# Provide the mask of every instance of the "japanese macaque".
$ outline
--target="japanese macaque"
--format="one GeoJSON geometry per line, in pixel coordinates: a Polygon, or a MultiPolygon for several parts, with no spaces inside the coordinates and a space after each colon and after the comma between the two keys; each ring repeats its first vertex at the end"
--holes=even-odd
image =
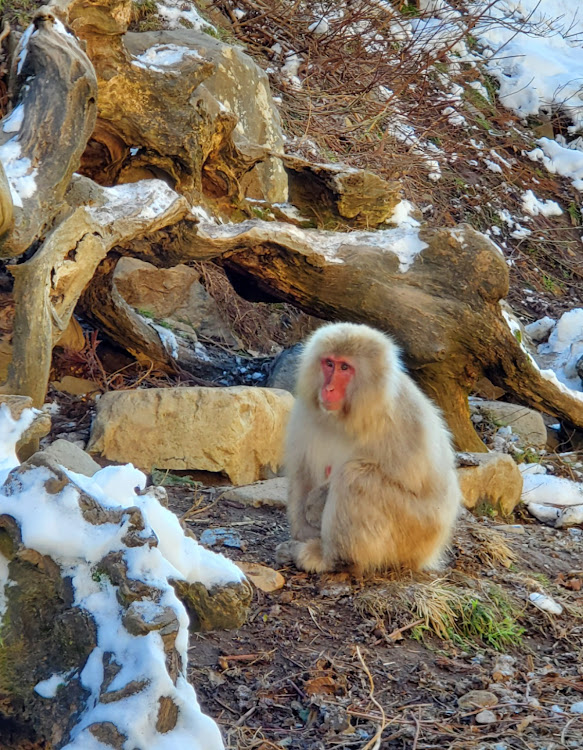
{"type": "Polygon", "coordinates": [[[460,506],[460,496],[450,436],[437,407],[425,396],[401,367],[397,347],[389,337],[365,325],[343,323],[326,325],[315,332],[306,344],[299,366],[296,399],[288,428],[286,466],[289,479],[288,514],[292,539],[277,546],[277,559],[281,564],[292,562],[305,571],[320,572],[349,568],[357,574],[380,569],[405,567],[415,570],[439,567],[441,556],[449,540],[460,506]]]}

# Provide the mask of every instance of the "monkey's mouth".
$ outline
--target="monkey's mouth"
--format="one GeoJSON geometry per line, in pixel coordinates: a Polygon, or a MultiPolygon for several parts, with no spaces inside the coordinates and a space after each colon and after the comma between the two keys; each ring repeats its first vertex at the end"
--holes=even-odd
{"type": "Polygon", "coordinates": [[[320,400],[320,407],[325,411],[330,412],[334,412],[339,411],[342,407],[343,403],[342,399],[335,401],[326,401],[320,400]]]}

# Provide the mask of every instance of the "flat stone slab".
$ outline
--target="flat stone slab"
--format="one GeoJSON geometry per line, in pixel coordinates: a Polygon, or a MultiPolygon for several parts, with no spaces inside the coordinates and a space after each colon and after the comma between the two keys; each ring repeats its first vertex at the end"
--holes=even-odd
{"type": "Polygon", "coordinates": [[[252,484],[232,488],[223,494],[223,498],[254,507],[268,506],[272,507],[285,508],[287,504],[287,494],[288,480],[284,477],[277,477],[272,479],[256,482],[252,484]]]}

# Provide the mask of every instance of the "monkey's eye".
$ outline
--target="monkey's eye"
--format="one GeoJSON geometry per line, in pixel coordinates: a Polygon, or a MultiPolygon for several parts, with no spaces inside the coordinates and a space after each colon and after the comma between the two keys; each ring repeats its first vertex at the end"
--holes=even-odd
{"type": "Polygon", "coordinates": [[[324,363],[326,367],[331,368],[335,367],[334,366],[334,364],[331,359],[326,359],[324,363]]]}
{"type": "Polygon", "coordinates": [[[340,369],[344,371],[348,370],[350,367],[346,362],[342,362],[340,365],[340,369]]]}

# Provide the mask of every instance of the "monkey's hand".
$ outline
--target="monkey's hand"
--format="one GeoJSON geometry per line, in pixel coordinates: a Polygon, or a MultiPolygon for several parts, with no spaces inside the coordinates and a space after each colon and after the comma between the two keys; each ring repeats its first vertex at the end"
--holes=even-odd
{"type": "Polygon", "coordinates": [[[280,543],[276,548],[276,560],[279,565],[286,565],[295,562],[297,552],[302,543],[295,540],[290,540],[280,543]]]}
{"type": "Polygon", "coordinates": [[[324,508],[328,496],[329,484],[325,483],[311,490],[307,496],[305,504],[305,517],[307,522],[313,527],[317,529],[321,529],[321,521],[324,508]]]}

